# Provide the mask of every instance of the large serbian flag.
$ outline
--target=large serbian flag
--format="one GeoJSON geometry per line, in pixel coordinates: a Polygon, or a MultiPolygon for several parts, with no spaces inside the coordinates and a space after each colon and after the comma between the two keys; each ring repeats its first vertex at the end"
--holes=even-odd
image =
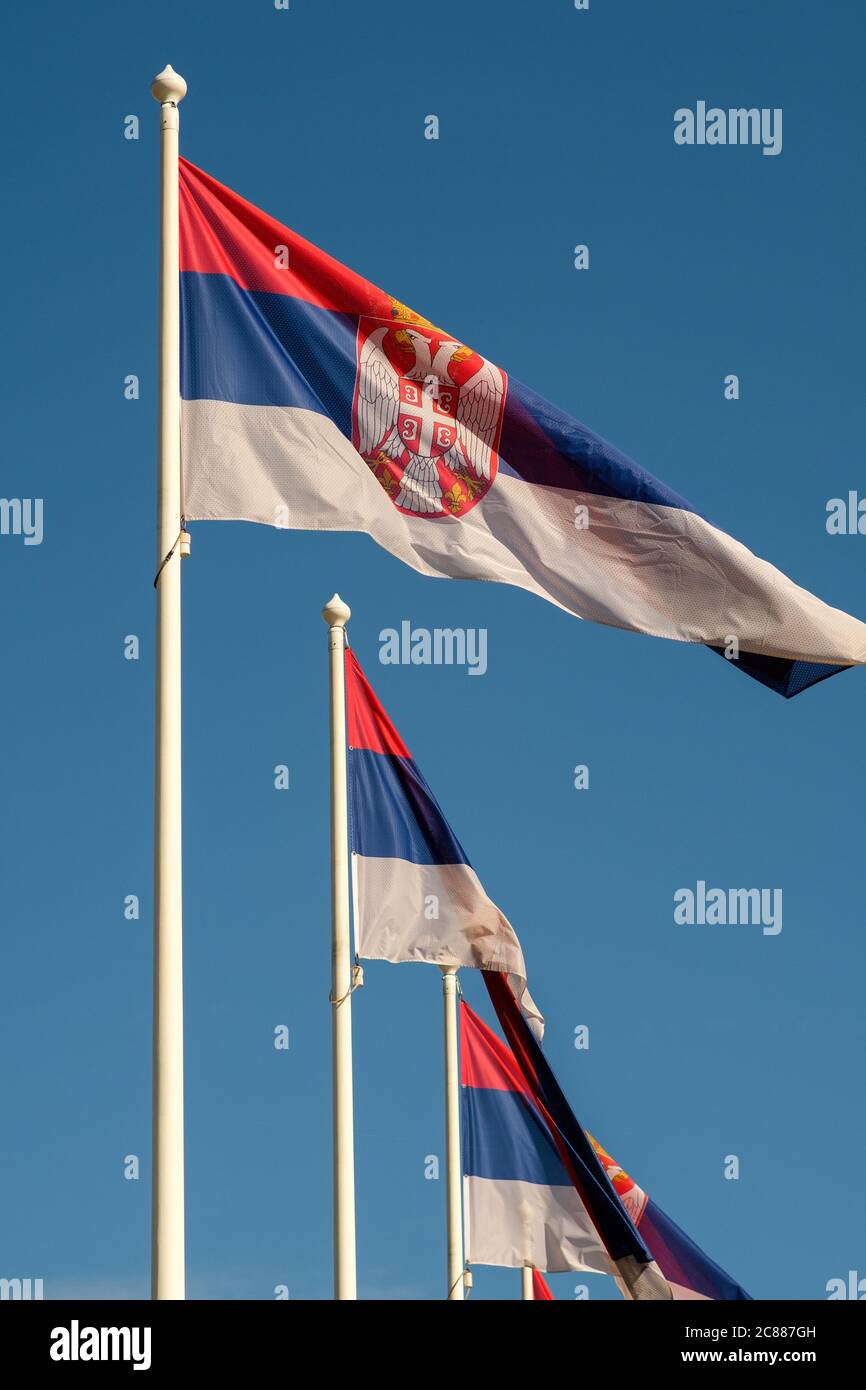
{"type": "Polygon", "coordinates": [[[501,581],[532,591],[583,619],[726,650],[741,668],[787,697],[848,665],[866,663],[866,625],[817,599],[699,514],[691,505],[565,413],[536,395],[489,361],[322,252],[193,165],[180,160],[181,375],[184,508],[187,519],[248,520],[285,528],[365,532],[393,555],[428,576],[501,581]]]}
{"type": "Polygon", "coordinates": [[[461,1119],[465,1245],[468,1262],[552,1271],[587,1270],[616,1276],[630,1298],[657,1300],[673,1296],[621,1202],[616,1195],[591,1144],[586,1139],[580,1152],[565,1144],[540,1095],[521,1070],[515,1058],[464,1001],[460,1011],[462,1110],[461,1119]]]}
{"type": "MultiPolygon", "coordinates": [[[[670,1219],[579,1124],[541,1050],[521,1016],[506,979],[485,974],[484,979],[510,1047],[506,1047],[465,1005],[462,1012],[463,1100],[464,1132],[472,1136],[468,1155],[464,1137],[464,1172],[475,1175],[465,1188],[471,1226],[470,1258],[479,1263],[515,1265],[528,1262],[550,1271],[584,1268],[597,1271],[605,1249],[588,1243],[576,1215],[575,1199],[588,1169],[606,1178],[605,1186],[617,1194],[618,1202],[676,1299],[745,1300],[751,1297],[670,1219]],[[515,1209],[521,1202],[534,1218],[527,1230],[521,1225],[515,1209]],[[531,1185],[518,1191],[510,1190],[517,1176],[531,1185]],[[533,1245],[524,1252],[530,1234],[533,1245]]],[[[605,1238],[603,1220],[595,1220],[595,1229],[605,1238]]],[[[601,1244],[612,1250],[606,1237],[601,1244]]]]}
{"type": "Polygon", "coordinates": [[[347,650],[345,663],[352,874],[356,947],[360,957],[398,962],[421,961],[443,966],[468,967],[505,972],[533,1029],[539,1036],[544,1024],[526,989],[526,969],[520,944],[510,922],[487,895],[429,787],[368,682],[352,650],[347,650]]]}

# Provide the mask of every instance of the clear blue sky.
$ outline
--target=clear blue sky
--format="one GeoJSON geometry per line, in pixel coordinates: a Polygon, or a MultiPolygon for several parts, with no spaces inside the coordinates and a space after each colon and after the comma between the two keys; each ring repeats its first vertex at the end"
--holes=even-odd
{"type": "MultiPolygon", "coordinates": [[[[3,650],[0,1034],[0,1276],[44,1277],[47,1295],[145,1296],[149,1262],[154,476],[158,117],[148,80],[168,61],[188,78],[181,142],[186,156],[602,433],[737,537],[829,602],[865,618],[862,538],[826,535],[825,501],[863,486],[863,22],[857,7],[792,1],[596,0],[581,14],[567,1],[445,0],[433,10],[392,0],[229,4],[72,7],[52,1],[6,15],[2,245],[6,284],[2,494],[46,499],[43,545],[0,536],[3,650]],[[784,108],[784,152],[675,147],[673,111],[697,102],[784,108]],[[723,400],[723,376],[740,374],[741,401],[723,400]],[[575,243],[590,244],[591,270],[573,270],[575,243]],[[141,375],[141,400],[123,400],[125,374],[141,375]],[[141,921],[124,921],[124,896],[141,895],[141,921]],[[124,1155],[140,1155],[141,1181],[123,1180],[124,1155]],[[123,660],[125,635],[140,636],[141,660],[123,660]],[[139,142],[122,138],[127,114],[141,117],[139,142]],[[441,120],[439,143],[422,139],[429,113],[441,120]]],[[[501,587],[422,579],[359,536],[293,534],[238,524],[197,524],[185,570],[185,862],[188,1262],[190,1296],[265,1299],[283,1282],[297,1299],[330,1291],[329,953],[326,654],[320,607],[335,588],[353,605],[353,646],[486,884],[516,926],[548,1025],[546,1050],[582,1121],[706,1250],[758,1297],[823,1298],[827,1279],[864,1266],[864,1217],[853,1197],[863,1160],[863,672],[844,673],[787,704],[702,650],[582,624],[531,596],[501,587]],[[401,623],[488,628],[489,673],[378,665],[378,631],[401,623]],[[783,888],[784,930],[675,926],[672,894],[696,883],[783,888]],[[590,791],[572,790],[575,763],[590,765],[590,791]],[[273,1051],[274,1026],[291,1028],[290,1052],[273,1051]],[[273,766],[285,762],[292,789],[273,790],[273,766]],[[726,1154],[740,1156],[740,1181],[723,1180],[726,1154]],[[591,1027],[589,1052],[571,1046],[579,1023],[591,1027]]],[[[443,1152],[439,973],[431,967],[370,964],[355,1010],[359,1276],[362,1297],[442,1297],[445,1183],[424,1181],[424,1156],[443,1152]]],[[[515,1298],[517,1273],[478,1269],[475,1298],[515,1298]]],[[[466,971],[466,997],[489,1018],[480,981],[466,971]]],[[[569,1298],[576,1278],[553,1277],[555,1295],[569,1298]]],[[[592,1297],[619,1296],[596,1277],[592,1297]]]]}

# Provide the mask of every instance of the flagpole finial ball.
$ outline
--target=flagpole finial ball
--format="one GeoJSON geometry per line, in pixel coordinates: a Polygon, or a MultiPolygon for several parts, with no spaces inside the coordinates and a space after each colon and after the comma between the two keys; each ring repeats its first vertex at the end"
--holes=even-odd
{"type": "Polygon", "coordinates": [[[335,593],[322,610],[322,618],[329,627],[345,627],[351,616],[351,610],[341,599],[339,595],[335,593]]]}
{"type": "Polygon", "coordinates": [[[155,100],[163,104],[169,102],[176,105],[183,99],[187,92],[187,84],[181,75],[174,71],[171,65],[167,65],[164,69],[156,75],[151,84],[150,90],[155,100]]]}

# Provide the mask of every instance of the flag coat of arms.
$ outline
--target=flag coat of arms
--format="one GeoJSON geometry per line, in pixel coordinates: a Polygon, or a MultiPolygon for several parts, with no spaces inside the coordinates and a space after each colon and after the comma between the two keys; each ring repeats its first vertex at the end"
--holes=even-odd
{"type": "Polygon", "coordinates": [[[400,962],[420,961],[443,966],[470,967],[503,972],[510,978],[522,1009],[539,1035],[544,1024],[526,988],[526,968],[520,943],[508,919],[488,896],[424,778],[366,678],[353,651],[347,649],[345,663],[350,834],[356,949],[363,958],[400,962]]]}
{"type": "Polygon", "coordinates": [[[399,559],[425,575],[504,582],[531,591],[583,619],[732,652],[735,639],[738,667],[788,697],[848,665],[866,663],[866,625],[803,590],[598,436],[472,349],[330,257],[186,160],[180,160],[181,404],[184,511],[188,520],[235,519],[297,529],[364,532],[399,559]]]}

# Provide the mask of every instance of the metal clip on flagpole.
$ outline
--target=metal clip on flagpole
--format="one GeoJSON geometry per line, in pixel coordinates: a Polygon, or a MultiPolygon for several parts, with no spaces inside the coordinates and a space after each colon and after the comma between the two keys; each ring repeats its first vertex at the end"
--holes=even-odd
{"type": "Polygon", "coordinates": [[[181,799],[181,558],[175,537],[181,542],[179,287],[178,162],[179,104],[188,90],[185,80],[168,65],[151,83],[151,93],[161,106],[161,249],[159,305],[159,385],[157,513],[157,582],[154,948],[153,1007],[152,1298],[181,1301],[185,1296],[184,1201],[181,799]]]}
{"type": "Polygon", "coordinates": [[[446,1164],[447,1258],[447,1300],[461,1302],[464,1298],[464,1263],[462,1221],[462,1169],[460,1149],[460,1098],[458,1048],[457,969],[452,966],[442,966],[445,1060],[446,1164]]]}
{"type": "Polygon", "coordinates": [[[330,999],[332,1009],[334,1266],[334,1291],[336,1300],[353,1300],[357,1298],[356,1277],[351,1001],[354,984],[350,950],[345,675],[346,625],[352,612],[336,593],[321,612],[328,629],[330,689],[332,922],[332,975],[330,999]]]}

